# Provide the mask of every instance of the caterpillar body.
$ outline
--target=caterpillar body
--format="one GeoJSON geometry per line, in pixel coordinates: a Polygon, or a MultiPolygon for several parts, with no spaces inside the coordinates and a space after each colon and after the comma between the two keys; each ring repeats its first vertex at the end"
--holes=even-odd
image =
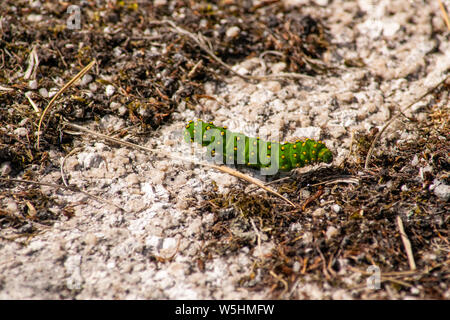
{"type": "Polygon", "coordinates": [[[207,155],[222,163],[233,164],[243,164],[255,168],[267,169],[272,168],[272,173],[265,174],[274,174],[277,170],[288,171],[294,168],[298,168],[315,163],[331,163],[333,159],[333,155],[323,142],[309,139],[301,140],[297,140],[292,143],[267,142],[257,138],[248,137],[243,134],[232,132],[225,127],[217,127],[211,122],[208,123],[201,120],[196,121],[191,121],[185,126],[184,137],[186,142],[196,142],[207,148],[207,155]]]}

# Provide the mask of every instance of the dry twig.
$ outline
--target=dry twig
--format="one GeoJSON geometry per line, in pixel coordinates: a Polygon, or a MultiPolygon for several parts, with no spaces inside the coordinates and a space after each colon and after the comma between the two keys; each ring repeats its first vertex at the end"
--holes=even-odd
{"type": "Polygon", "coordinates": [[[396,222],[402,239],[403,245],[404,245],[411,271],[412,271],[416,270],[416,266],[412,250],[411,244],[405,232],[402,220],[400,216],[397,216],[396,222]]]}
{"type": "Polygon", "coordinates": [[[450,30],[450,23],[449,18],[447,14],[446,10],[441,0],[438,0],[441,12],[442,12],[443,18],[447,26],[448,30],[450,30]]]}

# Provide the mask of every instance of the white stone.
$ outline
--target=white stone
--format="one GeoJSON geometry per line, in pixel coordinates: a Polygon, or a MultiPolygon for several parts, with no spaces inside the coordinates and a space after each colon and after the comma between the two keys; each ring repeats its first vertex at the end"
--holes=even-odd
{"type": "Polygon", "coordinates": [[[7,161],[5,162],[3,162],[0,166],[0,175],[3,176],[7,176],[12,170],[11,166],[11,162],[7,161]]]}
{"type": "Polygon", "coordinates": [[[328,240],[329,239],[336,235],[338,233],[338,229],[333,226],[332,226],[328,227],[328,228],[326,232],[326,236],[328,240]]]}
{"type": "Polygon", "coordinates": [[[447,202],[450,198],[450,185],[447,185],[436,179],[433,182],[435,183],[431,186],[430,187],[431,190],[433,190],[436,196],[443,201],[447,202]]]}
{"type": "Polygon", "coordinates": [[[313,217],[321,217],[325,215],[325,210],[322,208],[317,208],[312,214],[313,217]]]}
{"type": "Polygon", "coordinates": [[[25,128],[22,127],[20,128],[15,129],[13,133],[19,136],[23,137],[27,136],[28,132],[29,131],[25,128]]]}
{"type": "Polygon", "coordinates": [[[48,98],[49,94],[47,89],[45,88],[40,88],[39,90],[39,94],[44,98],[48,98]]]}
{"type": "Polygon", "coordinates": [[[226,37],[230,38],[234,38],[238,36],[240,32],[241,31],[239,27],[235,26],[231,26],[233,27],[228,28],[226,32],[226,37]]]}
{"type": "Polygon", "coordinates": [[[38,84],[37,80],[30,80],[28,83],[28,88],[32,90],[33,90],[37,89],[38,85],[38,84]]]}
{"type": "Polygon", "coordinates": [[[27,16],[27,20],[30,22],[39,22],[43,19],[43,15],[39,14],[30,14],[27,16]]]}
{"type": "Polygon", "coordinates": [[[306,127],[302,128],[297,128],[293,134],[292,133],[292,137],[297,138],[308,138],[316,140],[318,140],[320,139],[321,129],[318,127],[306,127]]]}
{"type": "Polygon", "coordinates": [[[107,85],[105,89],[105,93],[107,97],[111,97],[115,92],[115,87],[112,85],[107,85]]]}
{"type": "Polygon", "coordinates": [[[80,81],[80,85],[83,86],[84,86],[90,83],[93,79],[93,77],[89,74],[87,74],[83,76],[80,81]]]}
{"type": "Polygon", "coordinates": [[[339,213],[341,211],[341,207],[337,204],[335,204],[332,206],[332,210],[336,213],[339,213]]]}

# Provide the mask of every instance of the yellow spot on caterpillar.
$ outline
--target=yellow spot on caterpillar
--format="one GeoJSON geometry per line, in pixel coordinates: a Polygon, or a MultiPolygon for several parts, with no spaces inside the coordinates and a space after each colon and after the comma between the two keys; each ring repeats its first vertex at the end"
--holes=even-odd
{"type": "Polygon", "coordinates": [[[313,147],[316,148],[317,148],[317,144],[314,144],[313,147]]]}
{"type": "Polygon", "coordinates": [[[305,163],[308,163],[309,162],[306,158],[305,161],[305,163]]]}
{"type": "Polygon", "coordinates": [[[237,147],[234,147],[234,151],[237,151],[237,147]]]}
{"type": "Polygon", "coordinates": [[[193,131],[194,135],[196,132],[195,128],[193,131]]]}
{"type": "Polygon", "coordinates": [[[304,150],[303,155],[306,155],[306,152],[304,150]]]}
{"type": "Polygon", "coordinates": [[[192,139],[190,139],[193,144],[194,140],[192,139]]]}
{"type": "Polygon", "coordinates": [[[297,162],[296,167],[300,167],[300,164],[298,163],[297,162]]]}
{"type": "Polygon", "coordinates": [[[296,149],[297,147],[297,145],[295,143],[293,146],[293,149],[296,149]]]}
{"type": "Polygon", "coordinates": [[[317,152],[314,150],[312,150],[312,154],[315,154],[317,152]]]}
{"type": "Polygon", "coordinates": [[[223,137],[225,134],[225,132],[222,131],[221,134],[223,137]]]}
{"type": "Polygon", "coordinates": [[[213,122],[209,122],[209,124],[213,125],[213,122]]]}
{"type": "Polygon", "coordinates": [[[267,155],[267,158],[270,158],[270,155],[267,155]]]}
{"type": "Polygon", "coordinates": [[[220,145],[220,141],[217,141],[217,145],[220,145]]]}
{"type": "Polygon", "coordinates": [[[190,120],[189,123],[193,123],[193,120],[190,120]]]}
{"type": "Polygon", "coordinates": [[[207,126],[206,129],[207,130],[211,129],[211,127],[209,126],[207,126]]]}
{"type": "Polygon", "coordinates": [[[283,147],[282,145],[281,150],[284,151],[285,149],[284,145],[283,147]]]}
{"type": "Polygon", "coordinates": [[[240,137],[237,137],[236,140],[239,141],[240,139],[240,137]]]}
{"type": "Polygon", "coordinates": [[[186,129],[187,129],[191,126],[189,125],[190,124],[186,125],[186,129]]]}
{"type": "Polygon", "coordinates": [[[295,153],[293,155],[295,159],[297,156],[297,154],[295,153]]]}
{"type": "Polygon", "coordinates": [[[257,137],[257,140],[260,140],[260,137],[257,137]]]}
{"type": "Polygon", "coordinates": [[[303,142],[302,147],[305,147],[306,143],[304,143],[303,142]]]}
{"type": "Polygon", "coordinates": [[[227,129],[228,127],[227,126],[223,126],[223,129],[227,129]]]}
{"type": "Polygon", "coordinates": [[[284,165],[283,164],[282,169],[285,169],[287,167],[284,165]]]}
{"type": "Polygon", "coordinates": [[[280,158],[285,159],[285,156],[283,155],[280,156],[282,157],[280,158]]]}
{"type": "Polygon", "coordinates": [[[268,149],[270,150],[271,149],[271,145],[268,145],[268,149]]]}

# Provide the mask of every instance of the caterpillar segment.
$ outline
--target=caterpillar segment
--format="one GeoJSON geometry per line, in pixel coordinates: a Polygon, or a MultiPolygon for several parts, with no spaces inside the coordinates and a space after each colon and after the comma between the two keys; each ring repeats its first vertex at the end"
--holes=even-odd
{"type": "Polygon", "coordinates": [[[208,123],[201,120],[191,121],[186,125],[184,134],[186,142],[196,142],[207,148],[207,153],[210,157],[227,164],[241,164],[256,168],[266,168],[274,166],[282,171],[289,171],[295,168],[299,168],[316,163],[331,163],[333,159],[333,155],[323,142],[310,139],[298,140],[292,143],[285,142],[281,143],[264,141],[258,138],[248,137],[240,133],[232,132],[225,127],[217,127],[212,122],[208,123]]]}

